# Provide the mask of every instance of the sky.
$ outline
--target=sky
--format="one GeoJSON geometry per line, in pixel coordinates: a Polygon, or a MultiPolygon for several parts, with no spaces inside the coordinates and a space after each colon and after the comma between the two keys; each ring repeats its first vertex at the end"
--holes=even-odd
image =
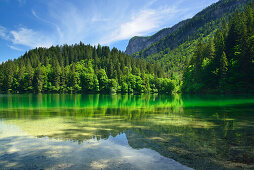
{"type": "Polygon", "coordinates": [[[0,62],[19,57],[29,50],[38,47],[49,47],[53,45],[74,44],[81,41],[86,44],[96,45],[98,44],[110,46],[111,48],[116,47],[124,52],[130,38],[134,36],[146,36],[151,35],[166,27],[171,27],[181,21],[193,17],[196,13],[219,0],[0,0],[0,62]]]}

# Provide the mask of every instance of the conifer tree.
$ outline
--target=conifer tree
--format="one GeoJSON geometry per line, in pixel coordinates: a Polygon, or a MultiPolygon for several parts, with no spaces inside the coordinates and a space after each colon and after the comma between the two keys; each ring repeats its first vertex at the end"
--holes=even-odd
{"type": "Polygon", "coordinates": [[[227,57],[225,52],[223,52],[221,57],[220,60],[219,75],[220,78],[219,83],[220,89],[223,90],[225,89],[226,82],[227,76],[228,66],[228,62],[227,57]]]}
{"type": "Polygon", "coordinates": [[[60,83],[61,78],[60,80],[61,74],[61,68],[58,61],[56,59],[54,62],[53,68],[52,66],[53,70],[53,86],[56,88],[53,90],[58,91],[60,88],[61,81],[60,83]]]}
{"type": "Polygon", "coordinates": [[[41,68],[41,67],[39,64],[38,66],[35,70],[33,81],[34,92],[35,91],[37,93],[41,93],[43,88],[43,74],[41,68]]]}

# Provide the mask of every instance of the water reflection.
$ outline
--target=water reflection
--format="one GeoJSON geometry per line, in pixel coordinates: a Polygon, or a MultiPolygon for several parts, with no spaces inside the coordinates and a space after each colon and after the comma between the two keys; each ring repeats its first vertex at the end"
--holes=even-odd
{"type": "Polygon", "coordinates": [[[254,168],[254,103],[251,97],[221,98],[210,97],[166,96],[150,95],[137,96],[119,95],[111,96],[89,95],[18,95],[16,96],[1,96],[0,125],[0,142],[1,146],[0,157],[0,168],[19,168],[30,166],[29,168],[63,168],[120,169],[173,169],[190,167],[197,169],[221,169],[254,168]]]}
{"type": "Polygon", "coordinates": [[[72,95],[50,94],[45,95],[39,94],[40,95],[26,94],[20,95],[0,95],[0,109],[20,108],[24,108],[29,109],[34,108],[38,109],[39,108],[74,108],[72,107],[79,108],[119,108],[126,107],[131,108],[154,107],[154,106],[159,107],[165,106],[168,107],[178,107],[182,103],[181,99],[178,95],[174,96],[160,95],[127,95],[128,94],[122,95],[80,95],[82,94],[72,95]]]}
{"type": "Polygon", "coordinates": [[[157,152],[148,148],[134,149],[128,144],[128,140],[125,133],[118,133],[114,135],[100,131],[94,132],[96,128],[93,129],[89,128],[90,133],[85,133],[80,130],[80,132],[75,129],[67,129],[71,126],[64,127],[65,124],[70,124],[72,123],[59,120],[54,120],[50,123],[64,123],[64,125],[53,127],[53,131],[49,131],[52,126],[51,124],[48,128],[49,123],[44,124],[45,120],[41,122],[37,121],[30,124],[24,121],[5,121],[0,123],[0,141],[1,145],[0,158],[0,168],[3,169],[7,168],[44,169],[50,168],[51,169],[65,168],[74,169],[191,169],[171,159],[164,157],[157,152]],[[63,139],[63,135],[58,132],[62,130],[70,130],[72,134],[66,132],[63,139]],[[37,140],[34,136],[39,135],[37,140]],[[99,134],[105,134],[102,136],[99,134]]]}

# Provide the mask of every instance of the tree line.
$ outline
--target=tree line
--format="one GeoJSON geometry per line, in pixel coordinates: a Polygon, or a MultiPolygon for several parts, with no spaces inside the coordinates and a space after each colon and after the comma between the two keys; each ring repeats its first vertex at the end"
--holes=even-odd
{"type": "Polygon", "coordinates": [[[53,46],[47,49],[48,48],[38,48],[28,51],[24,55],[17,59],[6,61],[0,65],[0,92],[3,93],[117,93],[172,93],[177,82],[166,77],[163,72],[162,68],[157,64],[129,56],[120,51],[115,48],[111,49],[106,46],[97,46],[85,45],[81,42],[78,44],[73,45],[53,46]]]}
{"type": "Polygon", "coordinates": [[[220,28],[218,29],[213,37],[209,38],[207,42],[198,41],[196,49],[189,65],[184,72],[183,79],[182,91],[186,93],[245,93],[254,92],[254,5],[250,3],[243,12],[236,12],[230,17],[228,21],[224,20],[223,21],[220,28]]]}
{"type": "Polygon", "coordinates": [[[236,12],[228,18],[228,16],[220,21],[220,27],[205,37],[201,36],[200,40],[188,41],[181,46],[176,50],[167,50],[151,58],[133,57],[125,54],[115,48],[111,49],[106,46],[97,46],[85,45],[81,42],[78,44],[73,45],[53,46],[49,48],[38,48],[28,51],[18,59],[10,60],[0,64],[0,92],[3,93],[170,93],[174,92],[193,93],[254,93],[254,6],[250,3],[243,12],[236,12]],[[160,57],[165,53],[169,56],[163,61],[160,57]]]}

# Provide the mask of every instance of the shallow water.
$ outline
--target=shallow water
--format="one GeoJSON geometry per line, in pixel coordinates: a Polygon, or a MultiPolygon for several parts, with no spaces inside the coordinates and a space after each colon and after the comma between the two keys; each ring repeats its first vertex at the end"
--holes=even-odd
{"type": "Polygon", "coordinates": [[[254,169],[254,96],[187,96],[139,95],[59,95],[56,94],[34,95],[24,94],[22,95],[0,95],[0,169],[86,169],[207,169],[254,169]]]}

